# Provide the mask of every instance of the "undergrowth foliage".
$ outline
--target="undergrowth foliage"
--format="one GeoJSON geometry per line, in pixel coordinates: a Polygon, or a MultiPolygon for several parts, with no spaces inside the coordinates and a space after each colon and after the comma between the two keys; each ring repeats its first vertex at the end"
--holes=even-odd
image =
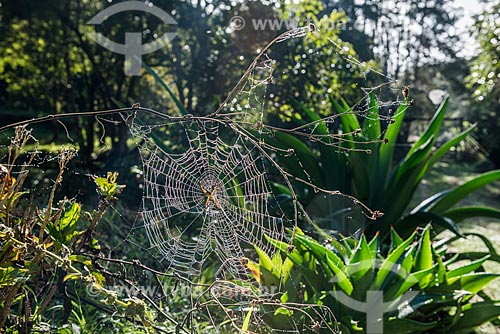
{"type": "MultiPolygon", "coordinates": [[[[63,308],[62,318],[65,323],[74,311],[71,297],[66,294],[68,281],[76,279],[97,289],[106,297],[114,296],[102,287],[103,275],[93,268],[89,257],[81,254],[90,254],[98,252],[100,243],[92,237],[95,229],[111,202],[120,191],[120,186],[116,185],[116,175],[111,174],[105,179],[94,177],[100,197],[99,209],[86,212],[82,211],[81,205],[74,200],[65,198],[56,199],[56,190],[61,185],[67,165],[76,155],[75,148],[63,148],[56,157],[58,170],[52,185],[47,194],[30,193],[30,188],[23,186],[36,155],[42,154],[36,150],[36,140],[25,127],[18,127],[8,147],[6,160],[0,165],[2,172],[1,176],[0,219],[1,224],[0,237],[1,252],[0,265],[0,292],[2,296],[0,327],[26,333],[39,328],[45,320],[44,316],[53,305],[62,302],[63,308]],[[26,146],[35,144],[35,150],[26,151],[26,146]],[[64,297],[61,302],[61,293],[64,297]]],[[[130,305],[116,298],[114,304],[126,307],[130,305]]]]}

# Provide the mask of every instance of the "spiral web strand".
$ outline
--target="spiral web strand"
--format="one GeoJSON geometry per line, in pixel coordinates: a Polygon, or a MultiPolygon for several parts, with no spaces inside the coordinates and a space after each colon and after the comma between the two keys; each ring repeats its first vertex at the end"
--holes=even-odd
{"type": "Polygon", "coordinates": [[[149,128],[144,128],[134,123],[131,128],[133,133],[143,139],[140,149],[144,168],[144,190],[142,215],[145,229],[151,244],[167,267],[189,276],[197,275],[211,252],[215,252],[227,270],[234,275],[240,277],[245,275],[244,259],[250,247],[255,246],[271,254],[273,250],[263,235],[280,240],[284,234],[287,218],[282,214],[276,216],[270,215],[270,205],[274,202],[271,189],[266,176],[261,155],[241,134],[230,141],[224,141],[219,134],[220,123],[207,121],[187,122],[174,123],[171,128],[181,127],[189,146],[184,152],[168,152],[157,145],[148,138],[149,128]],[[188,238],[196,230],[196,238],[188,238]]]}

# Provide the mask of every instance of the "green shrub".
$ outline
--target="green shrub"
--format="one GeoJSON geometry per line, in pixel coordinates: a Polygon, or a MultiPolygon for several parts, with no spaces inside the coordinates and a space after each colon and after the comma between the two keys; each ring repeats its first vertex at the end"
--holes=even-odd
{"type": "MultiPolygon", "coordinates": [[[[367,236],[373,237],[378,232],[383,242],[388,241],[391,225],[402,237],[407,237],[417,228],[432,223],[436,232],[446,228],[459,234],[457,223],[465,219],[483,216],[500,219],[500,212],[497,208],[474,207],[454,209],[453,206],[470,193],[489,183],[500,179],[500,170],[492,171],[481,175],[457,187],[431,196],[413,208],[409,206],[417,187],[438,160],[472,132],[474,125],[439,146],[437,140],[448,105],[448,98],[439,106],[424,132],[411,148],[403,159],[394,165],[394,153],[396,141],[405,116],[409,108],[407,98],[394,112],[393,116],[387,117],[380,115],[380,106],[373,93],[369,97],[368,109],[365,113],[364,121],[361,125],[355,113],[344,101],[334,103],[336,116],[340,121],[341,135],[329,129],[328,125],[314,112],[302,104],[298,108],[302,117],[293,121],[297,125],[303,125],[311,121],[317,122],[313,133],[325,137],[311,146],[290,134],[278,133],[265,139],[269,143],[283,149],[293,149],[300,163],[294,162],[295,158],[282,155],[277,156],[282,166],[295,177],[304,179],[306,174],[316,186],[332,190],[338,190],[345,194],[354,196],[371,209],[381,211],[384,215],[374,221],[366,218],[362,226],[367,236]]],[[[347,210],[354,205],[351,199],[346,201],[341,197],[329,200],[324,200],[306,185],[297,185],[300,199],[305,207],[316,207],[319,225],[324,228],[340,229],[345,234],[350,230],[342,230],[342,221],[347,216],[353,216],[354,212],[347,210]]],[[[363,221],[363,216],[359,215],[346,224],[353,224],[358,220],[363,221]]]]}
{"type": "MultiPolygon", "coordinates": [[[[24,185],[36,153],[23,154],[26,145],[33,142],[33,136],[24,128],[16,128],[16,133],[9,148],[8,160],[4,165],[0,164],[0,326],[8,333],[25,333],[36,331],[54,330],[56,326],[66,324],[72,319],[74,324],[82,331],[95,325],[86,322],[82,305],[70,282],[78,283],[81,290],[88,285],[111,305],[124,313],[146,321],[144,313],[130,313],[140,303],[134,299],[120,300],[113,291],[107,290],[104,286],[105,281],[104,274],[94,266],[91,256],[97,254],[100,248],[99,242],[94,238],[95,229],[112,202],[123,187],[117,184],[117,173],[108,173],[107,177],[93,177],[100,200],[98,209],[87,212],[73,199],[56,200],[56,190],[61,184],[67,164],[76,154],[75,149],[63,149],[57,156],[59,170],[52,186],[46,194],[42,192],[33,193],[30,201],[21,201],[29,194],[24,185]],[[22,166],[17,170],[12,170],[14,166],[22,166]],[[59,308],[62,312],[51,312],[59,308]],[[14,173],[19,176],[15,180],[14,173]],[[51,314],[57,317],[52,319],[51,314]]],[[[73,332],[72,327],[62,326],[58,332],[65,333],[73,332]]]]}

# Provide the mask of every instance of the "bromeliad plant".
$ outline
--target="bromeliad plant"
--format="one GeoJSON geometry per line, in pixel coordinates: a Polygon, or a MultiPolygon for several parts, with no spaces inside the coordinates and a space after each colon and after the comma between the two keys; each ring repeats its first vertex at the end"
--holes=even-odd
{"type": "MultiPolygon", "coordinates": [[[[291,303],[319,304],[328,307],[337,318],[339,328],[345,333],[367,333],[366,313],[371,310],[365,308],[369,292],[382,293],[384,303],[391,306],[384,306],[383,323],[384,333],[471,333],[474,328],[500,316],[500,303],[490,300],[482,290],[487,284],[500,275],[484,272],[483,264],[490,256],[486,256],[465,263],[458,257],[448,257],[444,245],[435,248],[431,241],[431,228],[429,224],[403,239],[394,229],[390,230],[391,240],[388,254],[384,257],[380,251],[381,239],[378,235],[369,241],[364,234],[359,240],[346,239],[341,242],[330,240],[322,244],[298,230],[294,235],[293,244],[288,244],[275,240],[269,239],[281,252],[272,258],[258,249],[259,263],[250,263],[256,280],[268,289],[277,284],[282,286],[281,302],[285,305],[291,303]]],[[[285,310],[265,319],[275,328],[284,328],[296,314],[285,310]]],[[[373,304],[367,307],[377,307],[373,304]]],[[[309,333],[315,332],[310,328],[309,333]]]]}
{"type": "MultiPolygon", "coordinates": [[[[314,145],[309,145],[291,135],[281,133],[265,140],[282,149],[292,149],[301,163],[296,163],[288,156],[277,156],[289,173],[300,178],[309,177],[319,186],[354,196],[373,210],[383,211],[384,216],[373,222],[367,220],[363,227],[367,235],[372,237],[378,232],[382,241],[389,240],[391,225],[402,237],[407,237],[417,228],[432,222],[436,231],[446,228],[459,233],[457,223],[465,219],[482,216],[500,219],[500,211],[494,208],[472,207],[452,208],[464,197],[487,184],[500,179],[500,170],[485,173],[459,186],[434,195],[413,208],[408,207],[418,186],[437,161],[470,134],[474,128],[474,125],[440,145],[437,140],[448,105],[448,97],[443,101],[436,111],[424,132],[409,150],[405,157],[394,166],[394,153],[396,141],[405,116],[409,109],[408,98],[400,105],[390,118],[380,115],[381,106],[371,92],[363,124],[358,120],[357,114],[345,101],[333,102],[336,115],[340,120],[343,139],[333,145],[328,142],[320,142],[314,145]]],[[[315,203],[314,191],[305,187],[299,194],[304,206],[319,206],[323,211],[322,216],[334,215],[349,206],[345,203],[338,205],[341,198],[334,201],[315,203]]],[[[300,104],[298,108],[301,117],[291,121],[300,126],[310,121],[316,121],[315,133],[329,139],[336,130],[330,129],[315,112],[300,104]]],[[[329,224],[323,224],[325,229],[329,224]]]]}

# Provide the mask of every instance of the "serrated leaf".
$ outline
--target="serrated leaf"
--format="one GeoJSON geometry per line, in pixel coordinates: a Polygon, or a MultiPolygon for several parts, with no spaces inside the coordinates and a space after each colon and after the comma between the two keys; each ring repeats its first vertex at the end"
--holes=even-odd
{"type": "MultiPolygon", "coordinates": [[[[419,272],[424,271],[434,266],[433,259],[432,245],[430,237],[430,225],[425,230],[420,240],[419,246],[417,252],[415,261],[414,270],[419,272]]],[[[431,275],[427,275],[429,276],[423,277],[419,280],[419,284],[421,288],[425,287],[430,283],[431,279],[431,275]]]]}
{"type": "Polygon", "coordinates": [[[333,282],[339,286],[347,295],[351,295],[352,291],[353,291],[354,287],[351,281],[343,271],[327,256],[326,259],[326,263],[333,272],[334,274],[333,278],[333,282]]]}
{"type": "Polygon", "coordinates": [[[412,243],[416,233],[415,231],[411,236],[398,246],[397,248],[390,252],[380,267],[379,271],[377,273],[376,278],[374,284],[376,289],[380,289],[385,279],[389,274],[392,270],[394,266],[398,263],[400,258],[405,252],[407,247],[412,243]]]}

